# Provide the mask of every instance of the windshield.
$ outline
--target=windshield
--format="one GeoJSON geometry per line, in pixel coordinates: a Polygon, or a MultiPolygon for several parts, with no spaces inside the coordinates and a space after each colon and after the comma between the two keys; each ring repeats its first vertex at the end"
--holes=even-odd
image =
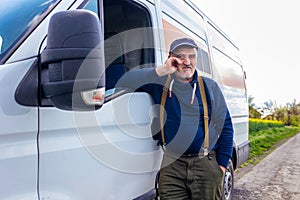
{"type": "Polygon", "coordinates": [[[58,0],[1,0],[0,13],[0,62],[4,58],[9,51],[11,49],[20,42],[21,38],[27,33],[31,31],[40,21],[43,16],[47,11],[53,7],[58,0]]]}

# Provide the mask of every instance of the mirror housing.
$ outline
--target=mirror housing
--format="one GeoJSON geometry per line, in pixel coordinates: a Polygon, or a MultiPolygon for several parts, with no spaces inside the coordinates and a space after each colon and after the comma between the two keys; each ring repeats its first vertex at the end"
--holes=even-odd
{"type": "Polygon", "coordinates": [[[47,46],[43,51],[41,55],[41,61],[42,67],[41,71],[42,85],[42,93],[45,97],[50,99],[51,103],[56,107],[65,110],[93,110],[104,104],[105,86],[105,72],[104,53],[103,42],[101,46],[102,31],[98,17],[92,12],[84,10],[70,10],[68,11],[62,11],[54,14],[50,20],[48,30],[47,46]]]}

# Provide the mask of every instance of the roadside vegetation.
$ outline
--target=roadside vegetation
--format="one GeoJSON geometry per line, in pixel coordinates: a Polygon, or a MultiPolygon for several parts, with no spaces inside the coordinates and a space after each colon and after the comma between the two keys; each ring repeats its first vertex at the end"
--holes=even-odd
{"type": "Polygon", "coordinates": [[[300,126],[284,126],[283,122],[277,121],[267,120],[249,119],[249,131],[250,149],[250,153],[249,158],[243,166],[250,164],[255,165],[279,145],[287,139],[295,135],[300,132],[300,126]]]}
{"type": "Polygon", "coordinates": [[[253,97],[249,96],[249,113],[250,117],[249,122],[249,129],[250,151],[249,159],[240,167],[244,167],[250,164],[255,166],[261,160],[289,138],[295,135],[300,132],[300,103],[296,103],[295,99],[292,103],[288,103],[284,106],[277,107],[275,103],[271,101],[265,102],[262,107],[258,107],[253,104],[253,97]]]}

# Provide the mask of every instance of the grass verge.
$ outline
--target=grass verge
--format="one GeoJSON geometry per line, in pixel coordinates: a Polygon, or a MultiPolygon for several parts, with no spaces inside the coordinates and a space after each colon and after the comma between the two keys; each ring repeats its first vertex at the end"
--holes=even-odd
{"type": "Polygon", "coordinates": [[[287,127],[274,128],[270,128],[265,130],[261,130],[256,132],[251,132],[249,133],[250,145],[250,155],[248,159],[241,167],[245,167],[250,164],[255,166],[257,164],[265,157],[273,151],[277,147],[284,142],[289,138],[295,135],[300,132],[300,127],[291,127],[285,126],[287,127]]]}

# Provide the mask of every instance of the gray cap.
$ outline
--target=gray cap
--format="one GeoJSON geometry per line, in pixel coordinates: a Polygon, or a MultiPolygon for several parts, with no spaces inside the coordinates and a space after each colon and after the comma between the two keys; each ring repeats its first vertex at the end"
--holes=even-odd
{"type": "Polygon", "coordinates": [[[190,46],[195,48],[198,49],[198,47],[194,40],[193,40],[189,38],[182,38],[180,39],[175,40],[171,43],[170,48],[170,52],[172,52],[177,48],[181,46],[190,46]]]}

